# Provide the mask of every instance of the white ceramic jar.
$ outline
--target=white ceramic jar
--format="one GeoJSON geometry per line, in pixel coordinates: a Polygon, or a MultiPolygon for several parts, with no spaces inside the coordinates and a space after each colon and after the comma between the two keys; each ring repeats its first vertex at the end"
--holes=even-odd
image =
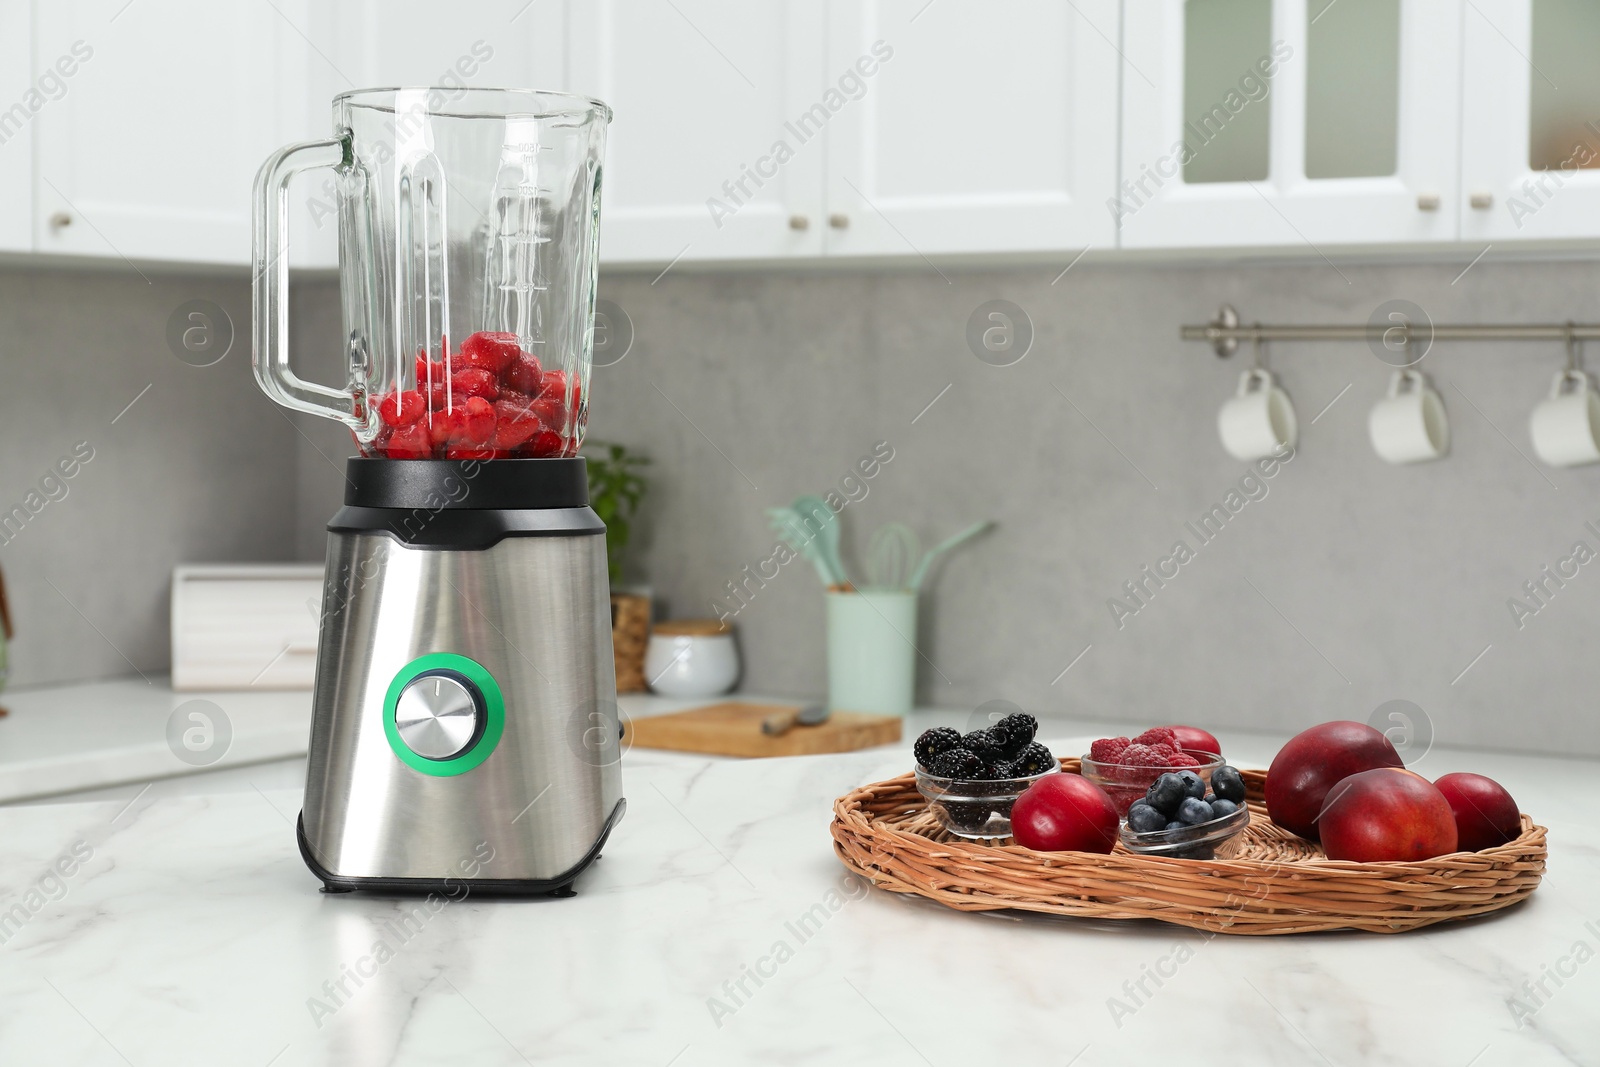
{"type": "Polygon", "coordinates": [[[644,673],[651,690],[659,695],[684,698],[710,697],[727,693],[738,679],[740,665],[737,648],[730,628],[716,619],[684,619],[658,623],[653,627],[645,658],[644,673]]]}

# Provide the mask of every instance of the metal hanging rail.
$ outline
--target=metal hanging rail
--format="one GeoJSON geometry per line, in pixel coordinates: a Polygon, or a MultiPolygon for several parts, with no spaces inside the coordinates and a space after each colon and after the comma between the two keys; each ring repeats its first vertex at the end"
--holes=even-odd
{"type": "Polygon", "coordinates": [[[1600,325],[1571,323],[1557,324],[1414,324],[1400,319],[1387,326],[1372,325],[1348,326],[1324,325],[1243,325],[1233,306],[1223,304],[1213,322],[1203,325],[1183,325],[1179,334],[1183,340],[1210,342],[1218,357],[1227,358],[1236,352],[1241,342],[1283,341],[1385,341],[1402,348],[1413,340],[1423,343],[1431,341],[1536,341],[1571,342],[1600,339],[1600,325]]]}

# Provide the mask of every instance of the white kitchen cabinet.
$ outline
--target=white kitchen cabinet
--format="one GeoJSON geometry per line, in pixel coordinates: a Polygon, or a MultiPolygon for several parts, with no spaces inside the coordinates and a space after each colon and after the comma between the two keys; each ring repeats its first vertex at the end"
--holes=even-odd
{"type": "MultiPolygon", "coordinates": [[[[443,7],[435,0],[346,0],[316,5],[309,14],[306,95],[308,138],[330,136],[332,101],[337,94],[356,88],[391,86],[566,89],[565,36],[566,4],[561,0],[488,0],[443,7]]],[[[297,177],[291,185],[291,268],[331,268],[337,266],[337,209],[332,172],[314,171],[297,177]]]]}
{"type": "Polygon", "coordinates": [[[53,96],[59,95],[58,77],[47,78],[44,89],[35,83],[30,56],[31,30],[31,5],[28,0],[0,0],[0,252],[26,252],[32,249],[32,125],[38,111],[50,105],[53,96]]]}
{"type": "Polygon", "coordinates": [[[1458,239],[1458,157],[1462,5],[1452,0],[1141,0],[1124,6],[1122,130],[1122,175],[1118,207],[1122,248],[1171,248],[1372,244],[1414,245],[1458,239]]]}
{"type": "Polygon", "coordinates": [[[1117,162],[1118,8],[1117,0],[1020,0],[1000,5],[974,0],[830,0],[827,85],[847,76],[860,85],[858,99],[846,97],[828,124],[826,254],[849,256],[1053,251],[1112,246],[1116,235],[1106,204],[1115,191],[1117,162]]]}
{"type": "Polygon", "coordinates": [[[592,0],[569,6],[571,82],[574,91],[601,98],[614,108],[603,189],[601,253],[603,263],[814,256],[822,253],[824,136],[817,117],[809,111],[826,93],[824,8],[817,0],[592,0]]]}
{"type": "Polygon", "coordinates": [[[1473,0],[1464,21],[1464,56],[1470,76],[1464,81],[1461,228],[1464,240],[1495,242],[1536,239],[1600,237],[1600,151],[1600,68],[1594,61],[1600,50],[1600,7],[1591,0],[1473,0]]]}
{"type": "Polygon", "coordinates": [[[64,94],[41,110],[34,120],[36,133],[34,239],[37,251],[114,258],[246,264],[250,257],[251,184],[260,163],[280,144],[303,137],[307,49],[301,33],[309,0],[218,4],[212,0],[78,0],[35,4],[34,63],[40,72],[67,58],[77,62],[64,94]]]}

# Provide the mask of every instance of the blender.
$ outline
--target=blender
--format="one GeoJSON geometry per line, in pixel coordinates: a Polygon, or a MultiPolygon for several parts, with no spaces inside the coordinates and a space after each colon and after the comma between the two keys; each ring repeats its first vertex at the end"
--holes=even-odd
{"type": "Polygon", "coordinates": [[[281,148],[261,168],[254,190],[254,369],[262,390],[285,407],[338,420],[350,428],[359,457],[347,461],[344,505],[330,522],[305,795],[297,831],[302,858],[328,891],[452,892],[568,895],[624,812],[603,523],[589,507],[582,444],[591,364],[603,146],[611,109],[594,99],[527,90],[404,88],[347,92],[333,99],[333,138],[281,148]],[[294,174],[331,168],[337,201],[345,384],[334,386],[303,380],[289,367],[287,186],[294,174]]]}

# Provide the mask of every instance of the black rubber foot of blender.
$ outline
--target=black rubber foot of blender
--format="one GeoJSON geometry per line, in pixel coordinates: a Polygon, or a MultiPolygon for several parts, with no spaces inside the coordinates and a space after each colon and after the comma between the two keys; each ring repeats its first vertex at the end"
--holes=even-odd
{"type": "Polygon", "coordinates": [[[304,831],[303,814],[296,819],[297,843],[303,860],[311,872],[324,883],[321,892],[342,894],[359,890],[399,895],[444,894],[454,900],[464,895],[565,898],[577,895],[572,885],[579,875],[598,858],[610,834],[625,813],[626,801],[620,798],[591,849],[570,869],[550,879],[511,879],[344,877],[335,875],[322,866],[312,854],[304,831]]]}

